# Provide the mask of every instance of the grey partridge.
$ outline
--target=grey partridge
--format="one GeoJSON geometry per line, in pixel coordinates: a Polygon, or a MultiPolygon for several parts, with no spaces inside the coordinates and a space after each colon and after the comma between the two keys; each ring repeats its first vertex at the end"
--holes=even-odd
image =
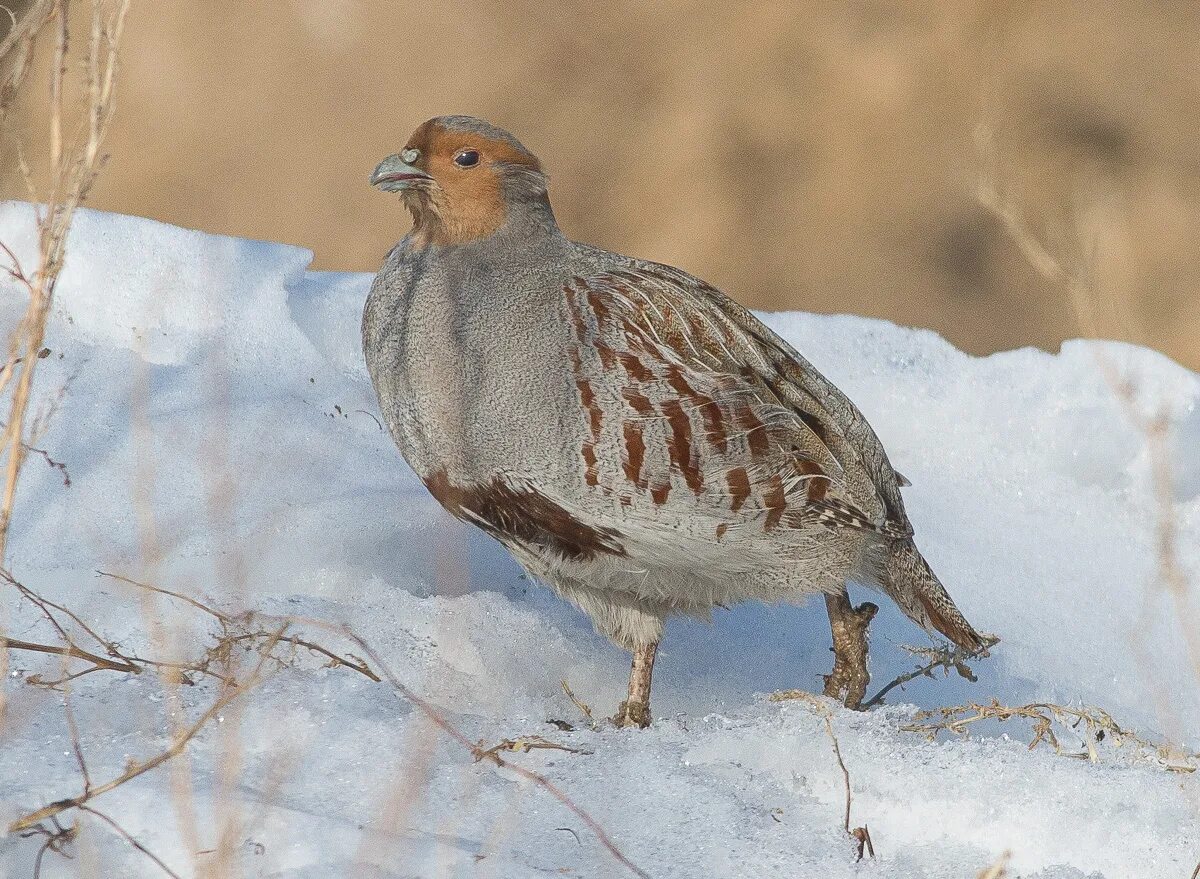
{"type": "Polygon", "coordinates": [[[390,434],[412,468],[447,511],[498,539],[529,573],[583,610],[601,633],[634,655],[628,693],[614,720],[621,725],[646,726],[654,655],[669,614],[707,617],[713,607],[747,600],[790,601],[824,593],[834,633],[835,667],[825,691],[856,704],[866,685],[866,627],[876,607],[849,605],[847,580],[874,586],[891,597],[911,620],[971,651],[984,646],[914,545],[900,490],[903,483],[861,411],[793,348],[723,292],[676,268],[613,253],[568,239],[555,223],[541,162],[508,132],[469,116],[443,116],[422,123],[399,154],[383,159],[370,178],[374,187],[401,195],[415,223],[388,255],[369,292],[362,327],[365,357],[390,434]]]}

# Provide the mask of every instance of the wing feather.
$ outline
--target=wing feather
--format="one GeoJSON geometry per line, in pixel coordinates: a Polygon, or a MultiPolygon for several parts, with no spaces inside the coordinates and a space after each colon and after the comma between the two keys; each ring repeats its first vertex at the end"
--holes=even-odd
{"type": "Polygon", "coordinates": [[[588,390],[622,428],[610,440],[618,449],[630,504],[647,499],[652,508],[665,506],[672,492],[692,492],[695,504],[720,524],[717,531],[755,519],[766,529],[820,525],[911,534],[899,495],[897,480],[876,437],[853,404],[786,343],[753,316],[712,287],[679,270],[652,263],[631,261],[575,279],[564,287],[575,323],[578,368],[589,377],[588,390]]]}

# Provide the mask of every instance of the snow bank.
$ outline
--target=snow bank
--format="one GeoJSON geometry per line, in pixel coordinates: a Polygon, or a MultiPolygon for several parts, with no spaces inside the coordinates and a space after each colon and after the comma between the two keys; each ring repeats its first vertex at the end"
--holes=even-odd
{"type": "MultiPolygon", "coordinates": [[[[859,865],[841,829],[843,782],[822,722],[805,703],[768,703],[762,694],[789,687],[816,690],[831,661],[824,608],[743,606],[718,614],[715,626],[671,623],[656,678],[656,725],[646,732],[553,728],[546,719],[581,720],[558,686],[563,678],[600,713],[616,707],[627,671],[626,657],[593,634],[579,614],[530,582],[496,545],[445,517],[408,470],[379,424],[358,346],[358,319],[369,276],[306,272],[310,254],[299,248],[211,236],[135,218],[83,211],[75,224],[39,376],[38,411],[48,415],[39,447],[68,468],[71,484],[35,455],[23,475],[9,559],[17,577],[139,655],[185,654],[206,644],[207,619],[174,601],[154,600],[93,572],[109,570],[210,600],[230,613],[247,608],[353,625],[407,684],[434,700],[474,740],[540,735],[588,754],[543,749],[511,759],[542,772],[596,816],[626,854],[653,876],[971,877],[1009,848],[1019,876],[1186,877],[1200,854],[1194,819],[1199,782],[1101,742],[1099,764],[1026,749],[1027,727],[990,727],[983,737],[934,743],[900,729],[916,709],[987,699],[1099,704],[1126,726],[1200,748],[1200,688],[1189,670],[1176,604],[1155,575],[1155,504],[1144,441],[1128,425],[1096,365],[1100,353],[1134,381],[1145,406],[1169,411],[1177,457],[1172,508],[1184,564],[1200,569],[1200,378],[1152,351],[1119,344],[1067,343],[1057,356],[1029,349],[972,359],[933,334],[860,318],[781,314],[766,318],[861,405],[912,486],[904,491],[920,544],[970,620],[1005,639],[973,684],[959,677],[916,680],[870,714],[834,711],[833,723],[854,788],[854,822],[869,824],[879,858],[859,865]]],[[[227,820],[236,822],[239,875],[267,877],[624,875],[584,825],[545,793],[468,757],[380,684],[307,658],[276,676],[200,736],[179,768],[191,780],[196,821],[178,809],[167,769],[148,774],[95,801],[180,874],[195,872],[227,820]]],[[[197,716],[217,694],[207,680],[175,693],[154,678],[104,673],[79,678],[71,695],[94,783],[161,749],[178,719],[197,716]]],[[[26,673],[54,674],[58,663],[18,651],[11,654],[7,717],[0,731],[0,821],[77,792],[81,786],[58,695],[21,683],[26,673]]],[[[74,862],[47,855],[41,875],[156,876],[156,866],[88,816],[74,862]]],[[[873,632],[872,672],[878,685],[917,664],[899,645],[930,642],[884,601],[873,632]]],[[[32,208],[0,204],[0,238],[33,266],[32,208]]],[[[7,591],[0,603],[0,623],[13,638],[53,640],[37,614],[7,591]]],[[[28,877],[40,840],[5,837],[0,844],[0,870],[28,877]]],[[[11,328],[24,303],[17,285],[0,281],[0,323],[11,328]]]]}

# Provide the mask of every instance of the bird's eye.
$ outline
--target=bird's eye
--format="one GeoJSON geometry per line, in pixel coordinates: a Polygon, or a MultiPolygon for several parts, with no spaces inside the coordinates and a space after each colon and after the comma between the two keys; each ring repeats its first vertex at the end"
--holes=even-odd
{"type": "Polygon", "coordinates": [[[459,166],[464,168],[476,165],[479,161],[479,153],[474,150],[465,150],[458,153],[454,158],[454,163],[459,166]]]}

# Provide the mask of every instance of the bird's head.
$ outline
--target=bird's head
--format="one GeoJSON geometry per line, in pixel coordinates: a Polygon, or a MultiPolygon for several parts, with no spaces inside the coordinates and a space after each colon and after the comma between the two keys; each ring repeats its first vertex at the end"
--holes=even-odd
{"type": "Polygon", "coordinates": [[[475,117],[443,116],[428,120],[415,130],[402,151],[383,160],[371,175],[370,184],[383,191],[400,192],[414,219],[414,243],[419,246],[459,244],[489,236],[505,226],[518,213],[529,219],[553,222],[547,195],[547,180],[538,159],[509,133],[475,117]]]}

